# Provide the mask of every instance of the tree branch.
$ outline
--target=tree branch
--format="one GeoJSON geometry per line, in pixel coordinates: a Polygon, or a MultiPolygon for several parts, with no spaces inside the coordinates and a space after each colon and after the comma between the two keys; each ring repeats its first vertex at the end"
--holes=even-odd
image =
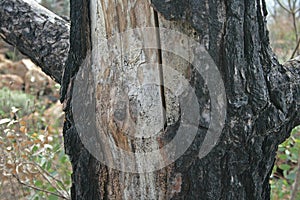
{"type": "Polygon", "coordinates": [[[274,114],[273,121],[278,121],[282,125],[273,128],[284,128],[288,134],[291,129],[300,124],[300,112],[299,114],[300,106],[300,55],[288,61],[282,65],[278,64],[275,66],[273,66],[267,76],[269,92],[270,96],[271,103],[276,107],[277,113],[277,118],[274,114]]]}
{"type": "Polygon", "coordinates": [[[50,191],[40,188],[30,185],[21,181],[19,177],[17,175],[13,174],[13,177],[17,180],[19,184],[32,189],[38,191],[45,192],[43,193],[51,194],[60,198],[64,199],[68,199],[68,198],[54,192],[50,191]]]}
{"type": "Polygon", "coordinates": [[[60,83],[65,62],[67,58],[69,49],[70,25],[67,21],[58,16],[32,0],[0,0],[0,34],[3,39],[14,46],[20,51],[27,56],[36,64],[41,67],[44,72],[53,78],[56,82],[60,83]]]}
{"type": "Polygon", "coordinates": [[[282,4],[280,0],[276,0],[276,1],[280,6],[282,8],[289,13],[290,13],[290,10],[289,9],[285,7],[286,6],[282,4]]]}
{"type": "Polygon", "coordinates": [[[300,44],[300,39],[298,39],[295,49],[294,48],[293,52],[291,56],[291,59],[293,59],[295,55],[296,54],[300,44]]]}

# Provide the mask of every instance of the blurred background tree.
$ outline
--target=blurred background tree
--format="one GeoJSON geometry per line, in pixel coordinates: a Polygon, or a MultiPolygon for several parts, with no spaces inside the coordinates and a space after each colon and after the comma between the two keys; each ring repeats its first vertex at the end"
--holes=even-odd
{"type": "Polygon", "coordinates": [[[269,16],[268,17],[268,26],[270,33],[270,39],[271,45],[274,51],[278,57],[279,61],[284,62],[291,58],[295,57],[295,56],[299,55],[299,46],[300,40],[299,35],[299,31],[300,21],[299,23],[300,15],[300,0],[267,0],[269,16]]]}
{"type": "Polygon", "coordinates": [[[69,17],[70,7],[70,0],[35,0],[39,3],[50,10],[61,16],[68,17],[69,17]]]}

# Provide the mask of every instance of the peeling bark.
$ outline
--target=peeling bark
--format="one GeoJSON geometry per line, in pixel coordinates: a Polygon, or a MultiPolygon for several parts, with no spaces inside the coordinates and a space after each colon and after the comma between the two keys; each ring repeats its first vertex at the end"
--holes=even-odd
{"type": "Polygon", "coordinates": [[[29,57],[36,64],[41,67],[45,73],[53,78],[56,82],[60,83],[62,78],[62,73],[66,59],[67,59],[69,48],[69,38],[70,24],[65,20],[45,8],[32,0],[0,0],[0,35],[5,41],[16,47],[21,52],[29,57]]]}

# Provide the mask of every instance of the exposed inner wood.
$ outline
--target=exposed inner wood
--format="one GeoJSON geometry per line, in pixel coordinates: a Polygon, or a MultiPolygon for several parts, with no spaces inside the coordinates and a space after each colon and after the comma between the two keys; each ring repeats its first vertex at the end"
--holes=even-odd
{"type": "MultiPolygon", "coordinates": [[[[161,135],[166,127],[166,115],[165,110],[166,104],[164,94],[162,60],[160,46],[160,40],[158,31],[153,34],[145,34],[138,28],[153,27],[158,27],[158,16],[150,5],[148,1],[132,0],[123,0],[115,1],[103,0],[99,1],[93,0],[91,6],[92,12],[91,22],[93,49],[91,58],[96,86],[96,119],[100,137],[104,137],[109,138],[109,143],[105,144],[104,150],[108,160],[112,160],[120,156],[111,152],[111,148],[119,148],[128,152],[138,153],[149,152],[160,149],[164,144],[161,140],[161,135]],[[147,48],[147,41],[150,41],[157,46],[152,49],[147,48]]],[[[113,169],[108,169],[110,175],[103,177],[104,181],[106,190],[111,192],[106,195],[110,198],[115,198],[123,196],[123,199],[155,199],[169,195],[168,188],[173,187],[166,185],[168,177],[168,167],[158,173],[145,173],[141,174],[121,173],[113,173],[113,169]],[[139,185],[139,190],[134,189],[139,185]]],[[[139,157],[139,154],[135,154],[135,160],[137,167],[143,163],[143,157],[139,157]]],[[[160,159],[164,159],[166,152],[161,152],[160,159]]],[[[124,161],[124,169],[127,167],[124,161]]]]}

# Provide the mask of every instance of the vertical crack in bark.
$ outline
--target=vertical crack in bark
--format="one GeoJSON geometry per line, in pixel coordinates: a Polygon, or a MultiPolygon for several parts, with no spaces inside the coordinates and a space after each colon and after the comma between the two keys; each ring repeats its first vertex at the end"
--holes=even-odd
{"type": "Polygon", "coordinates": [[[164,127],[164,131],[165,130],[167,126],[166,109],[166,103],[164,85],[162,60],[162,55],[161,44],[159,26],[159,21],[158,14],[153,8],[154,15],[154,19],[156,30],[157,46],[158,58],[159,70],[160,88],[161,97],[162,103],[164,127]]]}
{"type": "Polygon", "coordinates": [[[104,181],[104,189],[103,200],[108,200],[109,193],[108,188],[108,184],[109,183],[105,182],[109,180],[109,170],[106,166],[107,173],[106,171],[107,175],[106,173],[106,181],[104,181]]]}

